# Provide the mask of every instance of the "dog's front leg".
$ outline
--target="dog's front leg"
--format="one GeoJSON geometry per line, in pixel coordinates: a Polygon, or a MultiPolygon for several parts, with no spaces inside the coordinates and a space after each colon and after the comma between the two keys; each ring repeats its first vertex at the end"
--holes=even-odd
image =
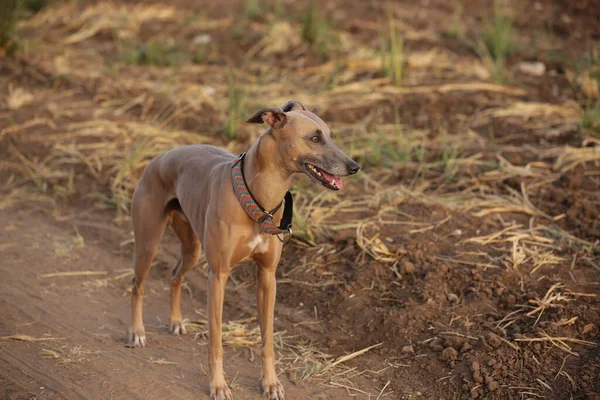
{"type": "Polygon", "coordinates": [[[255,257],[258,265],[257,272],[257,281],[258,285],[257,296],[257,303],[262,340],[262,379],[261,383],[265,397],[272,399],[283,400],[285,397],[283,387],[277,377],[275,366],[274,340],[274,310],[276,295],[276,279],[275,274],[280,255],[281,249],[280,243],[271,242],[274,248],[262,257],[255,257]]]}
{"type": "Polygon", "coordinates": [[[210,398],[216,400],[232,400],[232,395],[225,378],[223,367],[222,326],[222,314],[226,283],[228,278],[229,272],[216,272],[210,271],[208,283],[208,311],[209,333],[209,357],[210,379],[210,398]]]}

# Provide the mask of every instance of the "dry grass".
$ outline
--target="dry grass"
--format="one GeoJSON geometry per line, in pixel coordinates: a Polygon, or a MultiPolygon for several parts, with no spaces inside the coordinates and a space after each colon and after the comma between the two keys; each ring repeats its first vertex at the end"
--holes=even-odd
{"type": "Polygon", "coordinates": [[[42,274],[39,275],[39,278],[45,278],[64,277],[68,277],[91,276],[106,275],[109,273],[106,271],[69,271],[65,272],[62,272],[42,274]]]}
{"type": "Polygon", "coordinates": [[[7,106],[10,110],[16,110],[27,104],[32,102],[34,96],[26,90],[22,88],[15,88],[11,84],[9,87],[9,93],[6,98],[6,102],[7,106]]]}
{"type": "MultiPolygon", "coordinates": [[[[497,327],[504,331],[511,325],[524,318],[529,320],[533,320],[532,326],[537,326],[540,322],[544,313],[552,309],[564,308],[568,302],[574,302],[583,297],[588,297],[595,298],[596,294],[575,293],[567,288],[563,283],[555,283],[549,288],[544,296],[540,298],[529,300],[528,305],[519,305],[518,309],[508,314],[496,323],[497,327]]],[[[554,339],[542,331],[542,336],[539,338],[518,338],[514,341],[521,342],[539,342],[548,341],[557,347],[570,353],[576,355],[565,342],[570,342],[595,346],[595,343],[571,337],[572,338],[559,337],[554,339]]],[[[572,317],[567,320],[563,320],[553,324],[558,327],[563,327],[572,325],[579,317],[572,317]]]]}
{"type": "Polygon", "coordinates": [[[174,362],[168,361],[165,359],[164,358],[160,359],[156,359],[152,357],[148,360],[149,363],[157,365],[176,365],[176,363],[174,362]]]}
{"type": "Polygon", "coordinates": [[[543,336],[536,338],[521,338],[515,339],[515,341],[522,342],[549,342],[555,347],[559,349],[568,353],[569,355],[578,356],[577,352],[573,352],[572,347],[567,344],[570,343],[577,344],[585,346],[598,347],[598,343],[578,339],[570,337],[552,337],[545,333],[543,333],[543,336]]]}
{"type": "MultiPolygon", "coordinates": [[[[382,343],[377,344],[337,358],[323,352],[314,344],[292,336],[288,336],[285,331],[276,331],[274,338],[276,349],[280,355],[278,365],[295,379],[314,379],[319,382],[331,385],[347,385],[349,381],[353,389],[358,390],[356,384],[351,382],[351,377],[359,375],[366,372],[355,367],[347,367],[346,363],[382,345],[382,343]]],[[[222,338],[224,345],[235,347],[245,347],[251,349],[252,353],[259,352],[261,341],[260,330],[254,317],[248,319],[224,322],[222,328],[222,338]]],[[[195,335],[195,339],[201,338],[208,339],[208,321],[204,312],[199,310],[194,311],[202,318],[184,322],[189,331],[195,335]]],[[[149,361],[155,363],[160,363],[155,361],[149,361]]]]}
{"type": "Polygon", "coordinates": [[[64,340],[64,338],[60,338],[48,337],[36,338],[31,336],[20,334],[15,335],[1,336],[0,335],[0,340],[10,340],[26,342],[50,341],[64,340]]]}
{"type": "Polygon", "coordinates": [[[79,345],[72,347],[66,345],[65,345],[51,349],[42,349],[41,353],[45,358],[49,358],[54,359],[60,364],[64,364],[79,363],[88,362],[92,356],[96,356],[101,353],[98,351],[87,350],[83,348],[79,345]]]}

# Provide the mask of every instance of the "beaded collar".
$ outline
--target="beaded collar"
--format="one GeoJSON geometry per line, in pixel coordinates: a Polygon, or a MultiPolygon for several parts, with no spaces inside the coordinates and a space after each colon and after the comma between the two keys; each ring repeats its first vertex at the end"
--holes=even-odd
{"type": "Polygon", "coordinates": [[[289,190],[285,195],[284,200],[271,211],[266,211],[253,196],[247,185],[244,175],[244,167],[243,169],[244,159],[246,154],[242,153],[235,161],[232,167],[232,178],[233,188],[240,204],[249,216],[260,225],[262,232],[273,235],[278,235],[278,239],[283,240],[279,235],[288,233],[291,238],[292,232],[293,206],[293,198],[289,190]],[[274,214],[280,209],[283,204],[284,206],[283,215],[280,226],[276,226],[273,221],[274,214]]]}

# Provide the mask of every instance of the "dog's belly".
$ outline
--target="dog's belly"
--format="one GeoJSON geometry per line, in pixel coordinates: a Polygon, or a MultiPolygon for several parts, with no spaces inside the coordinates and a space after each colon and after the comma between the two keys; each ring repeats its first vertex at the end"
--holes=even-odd
{"type": "Polygon", "coordinates": [[[170,211],[176,212],[183,220],[187,222],[189,221],[182,208],[177,198],[173,198],[167,202],[165,209],[167,212],[170,211]]]}

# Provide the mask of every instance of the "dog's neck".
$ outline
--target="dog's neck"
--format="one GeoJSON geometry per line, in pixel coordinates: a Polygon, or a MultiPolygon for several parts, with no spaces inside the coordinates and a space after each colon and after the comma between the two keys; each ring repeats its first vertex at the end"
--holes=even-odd
{"type": "Polygon", "coordinates": [[[291,186],[292,173],[283,168],[281,160],[277,152],[277,146],[274,138],[271,133],[263,133],[253,144],[246,154],[244,162],[244,175],[249,189],[255,198],[266,211],[270,211],[280,203],[291,186]]]}

